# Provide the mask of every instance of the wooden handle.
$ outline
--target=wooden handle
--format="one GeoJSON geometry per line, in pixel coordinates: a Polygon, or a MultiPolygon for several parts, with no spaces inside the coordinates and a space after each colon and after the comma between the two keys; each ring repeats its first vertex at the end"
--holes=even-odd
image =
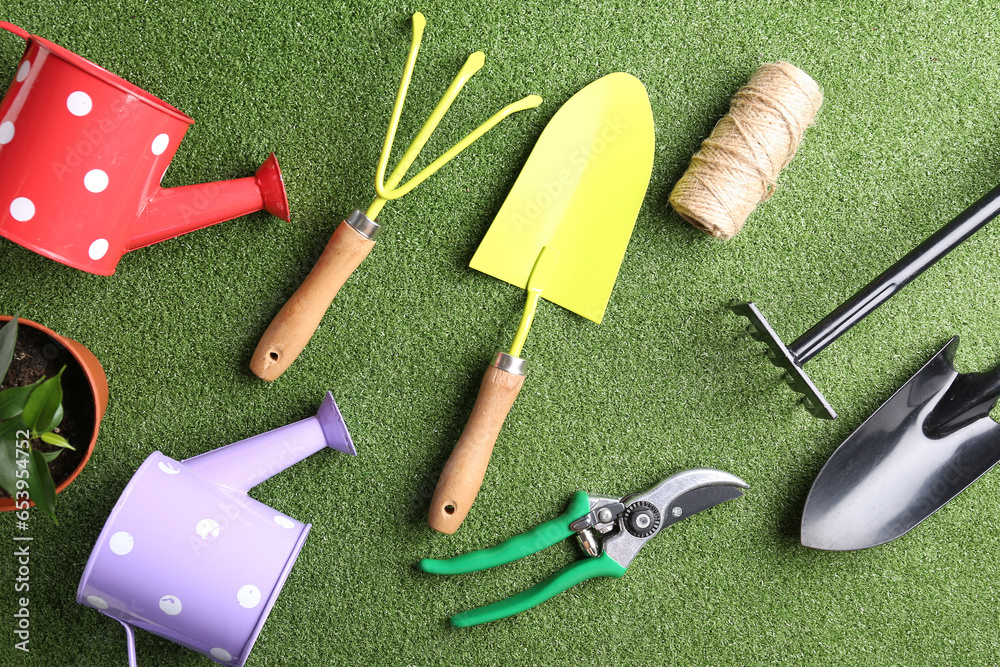
{"type": "Polygon", "coordinates": [[[466,517],[481,487],[498,434],[507,415],[523,384],[525,376],[507,371],[491,365],[486,372],[470,417],[458,441],[445,466],[431,501],[428,522],[431,528],[446,534],[453,534],[460,526],[466,517]]]}
{"type": "Polygon", "coordinates": [[[301,285],[280,310],[262,336],[254,352],[250,366],[254,374],[267,381],[273,381],[283,373],[299,355],[311,338],[340,288],[370,252],[375,242],[360,233],[344,220],[335,231],[316,264],[301,285]]]}

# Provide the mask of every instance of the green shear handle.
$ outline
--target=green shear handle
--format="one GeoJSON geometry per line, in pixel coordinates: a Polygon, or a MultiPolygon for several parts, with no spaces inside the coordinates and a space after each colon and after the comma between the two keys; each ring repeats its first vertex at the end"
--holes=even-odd
{"type": "Polygon", "coordinates": [[[454,628],[464,628],[508,617],[531,608],[590,578],[603,577],[621,578],[627,569],[605,553],[596,558],[589,558],[572,563],[542,582],[514,596],[474,609],[457,614],[451,618],[450,623],[454,628]]]}
{"type": "Polygon", "coordinates": [[[568,509],[557,518],[547,521],[524,533],[515,536],[493,547],[470,552],[448,559],[422,559],[418,565],[419,569],[429,574],[449,575],[469,573],[483,570],[509,563],[553,545],[575,533],[569,528],[570,524],[588,513],[590,509],[588,493],[578,490],[571,498],[568,509]]]}
{"type": "MultiPolygon", "coordinates": [[[[547,521],[524,533],[515,536],[494,547],[471,552],[448,559],[422,559],[417,566],[424,572],[444,575],[461,574],[484,570],[514,561],[553,545],[575,533],[569,525],[590,512],[590,500],[587,492],[577,491],[571,498],[568,509],[557,518],[547,521]]],[[[508,617],[531,608],[588,579],[596,577],[622,577],[627,569],[604,553],[599,558],[590,558],[572,563],[542,582],[510,598],[457,614],[451,618],[451,626],[458,628],[464,628],[508,617]]]]}

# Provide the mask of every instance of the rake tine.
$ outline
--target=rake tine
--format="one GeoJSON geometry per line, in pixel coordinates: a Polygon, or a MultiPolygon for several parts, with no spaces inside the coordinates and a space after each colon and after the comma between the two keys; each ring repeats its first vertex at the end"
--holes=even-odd
{"type": "Polygon", "coordinates": [[[399,184],[469,79],[482,68],[485,62],[485,55],[479,50],[470,55],[439,101],[386,180],[385,174],[412,74],[426,21],[422,14],[418,12],[413,15],[413,37],[387,130],[375,176],[375,188],[377,196],[365,213],[370,220],[375,219],[387,201],[399,198],[411,191],[507,116],[518,111],[534,108],[541,104],[542,98],[536,95],[530,95],[505,107],[456,144],[405,184],[399,184]]]}

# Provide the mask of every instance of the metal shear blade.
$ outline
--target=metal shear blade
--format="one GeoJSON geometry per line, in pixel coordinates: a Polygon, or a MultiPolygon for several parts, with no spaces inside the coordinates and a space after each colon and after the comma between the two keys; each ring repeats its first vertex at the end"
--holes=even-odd
{"type": "Polygon", "coordinates": [[[738,477],[723,471],[711,469],[692,469],[672,476],[645,493],[623,498],[623,502],[627,507],[621,521],[623,529],[604,541],[604,552],[622,566],[627,567],[644,545],[664,528],[706,509],[743,495],[742,489],[748,488],[747,483],[738,477]],[[655,527],[646,525],[654,509],[657,514],[655,527]]]}

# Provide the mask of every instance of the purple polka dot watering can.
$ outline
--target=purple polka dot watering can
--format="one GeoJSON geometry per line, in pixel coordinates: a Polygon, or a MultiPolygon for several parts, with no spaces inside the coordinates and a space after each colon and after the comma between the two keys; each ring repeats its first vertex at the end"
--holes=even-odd
{"type": "Polygon", "coordinates": [[[194,650],[224,665],[243,666],[312,526],[302,523],[247,496],[248,489],[325,447],[355,455],[354,445],[332,395],[328,392],[315,416],[179,462],[157,452],[150,454],[129,482],[105,524],[85,568],[77,593],[77,603],[95,608],[122,623],[126,631],[130,666],[136,665],[133,627],[139,627],[194,650]]]}
{"type": "Polygon", "coordinates": [[[0,27],[26,40],[28,44],[8,91],[0,103],[0,235],[49,258],[87,272],[111,276],[123,253],[262,209],[288,221],[289,208],[280,168],[273,153],[251,178],[164,189],[159,184],[193,119],[174,107],[78,55],[11,24],[0,21],[0,27]]]}

